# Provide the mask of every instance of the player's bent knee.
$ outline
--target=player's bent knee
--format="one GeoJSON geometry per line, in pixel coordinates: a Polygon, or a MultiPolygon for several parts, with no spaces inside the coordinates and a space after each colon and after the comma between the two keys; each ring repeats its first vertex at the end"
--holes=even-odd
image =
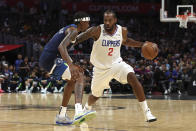
{"type": "Polygon", "coordinates": [[[127,77],[127,81],[133,83],[137,81],[138,81],[136,76],[135,73],[131,72],[129,73],[128,73],[127,77]]]}
{"type": "Polygon", "coordinates": [[[94,100],[98,100],[100,97],[101,96],[96,97],[98,96],[91,95],[91,96],[94,100]]]}

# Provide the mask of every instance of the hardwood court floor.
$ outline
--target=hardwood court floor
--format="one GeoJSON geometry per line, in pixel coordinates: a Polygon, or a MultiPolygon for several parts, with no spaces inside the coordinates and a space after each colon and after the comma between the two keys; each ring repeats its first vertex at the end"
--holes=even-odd
{"type": "MultiPolygon", "coordinates": [[[[138,102],[130,95],[124,95],[118,94],[101,98],[97,103],[95,107],[97,111],[97,117],[91,121],[83,124],[80,126],[58,126],[54,124],[54,120],[55,116],[58,112],[58,109],[62,99],[62,94],[0,94],[0,131],[196,131],[196,97],[193,97],[195,100],[187,100],[153,99],[148,99],[148,103],[153,113],[158,119],[158,121],[153,123],[148,123],[144,122],[143,115],[141,112],[138,102]]],[[[69,116],[73,118],[74,112],[74,97],[72,96],[68,112],[69,116]]],[[[85,103],[88,95],[84,95],[83,103],[85,103]]]]}

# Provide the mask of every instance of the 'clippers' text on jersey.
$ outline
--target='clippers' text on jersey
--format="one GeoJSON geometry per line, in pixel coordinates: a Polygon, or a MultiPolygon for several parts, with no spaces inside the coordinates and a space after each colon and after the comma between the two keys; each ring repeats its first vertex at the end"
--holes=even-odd
{"type": "Polygon", "coordinates": [[[90,60],[93,65],[98,68],[104,69],[111,68],[113,64],[117,63],[121,61],[122,61],[122,59],[120,55],[120,50],[122,43],[123,38],[122,35],[122,28],[120,25],[116,25],[116,29],[115,33],[111,35],[106,32],[104,28],[104,24],[100,25],[101,28],[101,32],[99,37],[98,40],[94,41],[93,48],[91,54],[90,60]]]}
{"type": "Polygon", "coordinates": [[[120,40],[113,41],[111,40],[102,40],[102,46],[116,47],[120,46],[120,40]]]}

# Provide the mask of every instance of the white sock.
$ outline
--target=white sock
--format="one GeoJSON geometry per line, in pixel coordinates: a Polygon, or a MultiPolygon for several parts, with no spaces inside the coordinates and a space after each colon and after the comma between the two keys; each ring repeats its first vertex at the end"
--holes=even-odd
{"type": "Polygon", "coordinates": [[[144,113],[148,108],[148,106],[146,100],[142,101],[144,102],[139,102],[141,107],[144,113]]]}
{"type": "Polygon", "coordinates": [[[59,114],[61,117],[65,117],[67,109],[67,107],[65,107],[61,106],[60,109],[59,114]]]}
{"type": "Polygon", "coordinates": [[[75,115],[77,115],[83,112],[82,108],[82,104],[78,103],[76,103],[75,106],[75,115]]]}
{"type": "Polygon", "coordinates": [[[34,87],[33,86],[29,89],[32,90],[33,90],[34,87]]]}
{"type": "Polygon", "coordinates": [[[92,110],[92,106],[90,106],[89,107],[88,102],[86,102],[85,107],[87,110],[92,110]]]}
{"type": "Polygon", "coordinates": [[[29,84],[26,85],[26,90],[28,90],[29,84]]]}

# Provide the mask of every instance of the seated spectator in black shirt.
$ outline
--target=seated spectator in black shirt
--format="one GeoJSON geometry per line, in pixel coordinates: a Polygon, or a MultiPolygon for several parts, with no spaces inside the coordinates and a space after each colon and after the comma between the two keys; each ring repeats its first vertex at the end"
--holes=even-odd
{"type": "Polygon", "coordinates": [[[35,72],[32,72],[30,76],[29,76],[25,82],[26,92],[31,93],[34,91],[34,92],[39,91],[39,78],[37,77],[35,72]]]}
{"type": "Polygon", "coordinates": [[[164,92],[164,94],[168,94],[167,88],[166,88],[168,84],[168,82],[165,72],[166,72],[166,68],[165,65],[162,65],[162,69],[161,71],[159,67],[156,67],[153,78],[154,78],[154,84],[157,88],[158,91],[164,92]]]}
{"type": "Polygon", "coordinates": [[[23,90],[22,88],[23,91],[25,87],[25,82],[29,75],[30,69],[30,67],[28,63],[28,57],[25,57],[24,60],[25,61],[21,63],[19,69],[19,76],[21,77],[22,81],[22,86],[23,90]]]}
{"type": "Polygon", "coordinates": [[[8,88],[8,92],[14,92],[15,90],[17,93],[20,88],[22,84],[22,80],[16,71],[13,75],[13,76],[10,77],[8,88]]]}

